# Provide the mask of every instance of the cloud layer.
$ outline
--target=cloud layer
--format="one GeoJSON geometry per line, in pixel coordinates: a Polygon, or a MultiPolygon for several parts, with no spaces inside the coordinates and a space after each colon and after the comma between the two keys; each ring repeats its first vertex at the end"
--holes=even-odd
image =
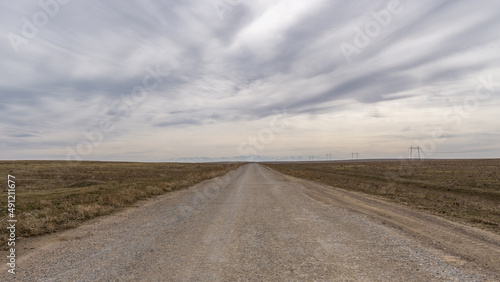
{"type": "Polygon", "coordinates": [[[307,1],[249,1],[241,0],[189,1],[46,1],[7,2],[0,4],[1,41],[0,98],[1,159],[41,159],[162,160],[171,158],[205,156],[218,157],[253,153],[280,156],[333,154],[335,158],[348,158],[352,152],[360,152],[360,157],[394,157],[407,154],[408,146],[422,146],[428,157],[500,157],[498,116],[500,84],[500,3],[496,1],[307,1]]]}

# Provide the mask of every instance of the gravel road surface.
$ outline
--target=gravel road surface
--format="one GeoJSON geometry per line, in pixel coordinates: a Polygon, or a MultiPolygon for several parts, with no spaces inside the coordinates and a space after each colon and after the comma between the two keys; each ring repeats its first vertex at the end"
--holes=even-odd
{"type": "Polygon", "coordinates": [[[398,205],[360,194],[346,191],[283,175],[258,164],[248,164],[221,177],[203,182],[188,189],[169,193],[116,214],[97,219],[75,229],[39,238],[19,241],[21,254],[18,258],[15,276],[8,273],[5,266],[0,276],[0,281],[159,281],[172,280],[185,281],[214,280],[218,281],[255,280],[284,281],[298,280],[317,281],[345,280],[394,281],[431,281],[435,280],[500,281],[500,237],[494,234],[451,222],[398,205]]]}

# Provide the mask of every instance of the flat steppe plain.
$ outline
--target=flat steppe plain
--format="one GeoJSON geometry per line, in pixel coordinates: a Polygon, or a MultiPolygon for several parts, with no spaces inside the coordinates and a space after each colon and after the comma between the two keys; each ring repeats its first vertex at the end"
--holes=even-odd
{"type": "MultiPolygon", "coordinates": [[[[128,281],[187,280],[270,280],[274,281],[307,280],[388,280],[403,281],[464,280],[468,281],[485,280],[498,281],[500,277],[500,237],[494,232],[459,223],[398,203],[385,200],[377,196],[333,187],[283,174],[259,164],[246,164],[222,176],[207,180],[188,188],[165,194],[110,215],[94,219],[76,228],[40,237],[19,241],[22,252],[19,257],[16,278],[20,280],[65,281],[122,280],[128,281]]],[[[7,281],[13,279],[5,266],[0,274],[0,280],[7,281]]]]}
{"type": "Polygon", "coordinates": [[[443,160],[374,160],[315,162],[275,163],[266,165],[280,172],[331,186],[364,193],[386,200],[408,206],[440,216],[451,220],[487,230],[500,234],[500,159],[465,159],[443,160]]]}

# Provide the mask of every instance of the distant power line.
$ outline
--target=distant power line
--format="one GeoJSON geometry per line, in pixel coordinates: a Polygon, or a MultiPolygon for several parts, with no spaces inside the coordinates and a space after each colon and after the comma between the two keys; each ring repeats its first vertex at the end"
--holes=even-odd
{"type": "Polygon", "coordinates": [[[408,150],[410,151],[409,159],[412,159],[414,154],[413,153],[414,150],[416,150],[418,154],[417,153],[419,161],[421,159],[420,152],[422,150],[419,146],[415,147],[411,146],[410,147],[408,150]]]}
{"type": "Polygon", "coordinates": [[[352,159],[353,161],[355,156],[357,160],[358,158],[359,160],[359,153],[356,152],[355,154],[354,152],[350,155],[352,156],[352,159]]]}

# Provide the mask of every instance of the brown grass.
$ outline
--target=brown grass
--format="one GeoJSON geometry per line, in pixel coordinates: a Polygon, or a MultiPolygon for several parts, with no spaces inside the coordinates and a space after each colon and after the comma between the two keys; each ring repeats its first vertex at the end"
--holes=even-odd
{"type": "Polygon", "coordinates": [[[303,163],[283,163],[266,164],[271,168],[286,174],[349,190],[357,191],[374,195],[420,209],[437,215],[492,231],[500,234],[500,159],[490,159],[488,160],[436,160],[414,161],[358,161],[303,163]]]}
{"type": "MultiPolygon", "coordinates": [[[[17,237],[27,237],[40,235],[74,227],[87,220],[114,212],[142,200],[171,191],[186,188],[202,181],[222,175],[236,168],[242,164],[191,164],[169,163],[138,163],[116,162],[81,162],[75,163],[56,161],[0,161],[0,171],[5,180],[3,195],[0,199],[0,216],[4,222],[7,218],[7,174],[14,175],[16,183],[16,214],[17,218],[16,231],[17,237]]],[[[8,234],[6,228],[0,228],[0,244],[5,248],[8,234]]]]}

